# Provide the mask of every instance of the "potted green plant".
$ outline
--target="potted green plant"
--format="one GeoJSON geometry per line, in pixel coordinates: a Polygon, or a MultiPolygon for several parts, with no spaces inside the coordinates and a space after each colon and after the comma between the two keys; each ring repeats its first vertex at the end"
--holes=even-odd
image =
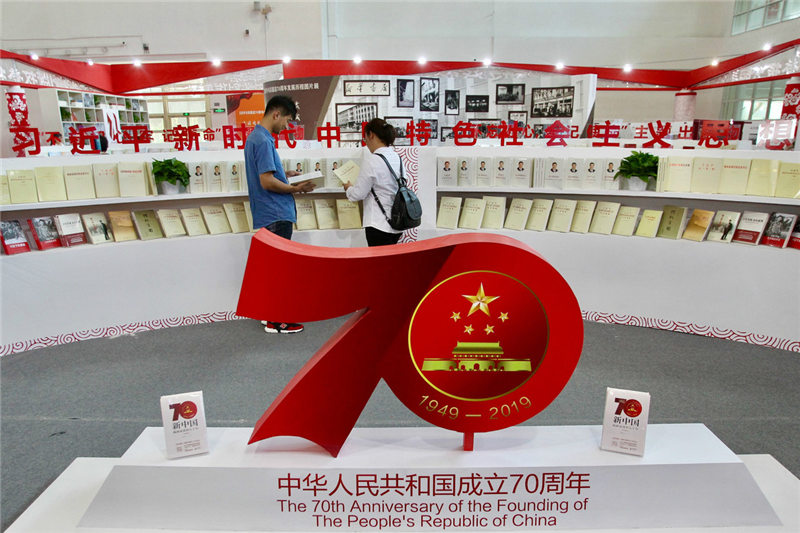
{"type": "Polygon", "coordinates": [[[190,180],[190,175],[184,163],[175,158],[163,160],[154,160],[152,167],[154,180],[161,194],[176,194],[185,191],[189,184],[190,180]]]}
{"type": "Polygon", "coordinates": [[[631,190],[655,190],[656,181],[658,172],[658,156],[644,152],[633,151],[632,154],[622,159],[614,179],[622,177],[621,188],[631,190]]]}

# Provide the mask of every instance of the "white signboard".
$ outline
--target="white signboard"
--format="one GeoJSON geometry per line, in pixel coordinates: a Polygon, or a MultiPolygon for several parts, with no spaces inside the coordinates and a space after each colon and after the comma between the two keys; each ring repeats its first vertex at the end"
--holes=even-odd
{"type": "Polygon", "coordinates": [[[650,401],[649,393],[619,389],[607,388],[605,405],[601,448],[605,450],[642,456],[644,452],[650,401]]]}
{"type": "Polygon", "coordinates": [[[167,457],[171,459],[193,455],[208,453],[207,427],[205,418],[202,391],[165,396],[161,396],[161,405],[162,417],[165,435],[167,457]]]}

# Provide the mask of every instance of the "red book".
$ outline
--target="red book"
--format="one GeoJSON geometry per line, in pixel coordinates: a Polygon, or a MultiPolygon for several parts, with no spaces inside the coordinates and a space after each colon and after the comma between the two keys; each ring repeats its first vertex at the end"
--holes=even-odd
{"type": "Polygon", "coordinates": [[[787,247],[791,248],[800,249],[800,231],[792,233],[787,244],[787,247]]]}
{"type": "Polygon", "coordinates": [[[28,219],[28,224],[31,229],[35,244],[39,250],[43,250],[62,246],[55,223],[52,217],[47,216],[45,217],[39,217],[28,219]]]}
{"type": "Polygon", "coordinates": [[[759,244],[782,248],[786,247],[789,241],[797,219],[797,215],[784,213],[773,213],[770,217],[763,235],[759,244]]]}
{"type": "Polygon", "coordinates": [[[732,242],[745,244],[756,245],[759,243],[766,227],[769,217],[768,213],[755,212],[745,211],[742,215],[738,226],[733,235],[732,242]]]}
{"type": "Polygon", "coordinates": [[[62,246],[73,246],[87,243],[83,225],[80,218],[80,216],[76,213],[69,214],[55,215],[54,219],[62,246]]]}
{"type": "Polygon", "coordinates": [[[13,254],[26,252],[30,251],[30,247],[22,226],[19,221],[14,220],[0,222],[0,241],[2,245],[4,253],[9,255],[13,254]]]}

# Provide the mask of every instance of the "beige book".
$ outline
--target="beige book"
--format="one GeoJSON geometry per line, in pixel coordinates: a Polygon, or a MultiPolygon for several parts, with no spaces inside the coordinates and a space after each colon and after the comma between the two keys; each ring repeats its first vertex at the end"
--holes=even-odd
{"type": "Polygon", "coordinates": [[[706,240],[714,242],[730,243],[740,218],[741,214],[740,212],[720,210],[716,213],[711,223],[710,229],[706,236],[706,240]]]}
{"type": "Polygon", "coordinates": [[[9,189],[8,178],[6,174],[0,174],[0,205],[7,205],[11,203],[10,193],[9,189]]]}
{"type": "Polygon", "coordinates": [[[475,182],[476,187],[490,187],[492,182],[492,164],[493,158],[489,157],[476,157],[475,182]]]}
{"type": "Polygon", "coordinates": [[[528,158],[516,158],[511,160],[512,164],[511,175],[511,186],[515,188],[531,188],[531,176],[532,160],[528,158]]]}
{"type": "Polygon", "coordinates": [[[701,209],[694,209],[681,238],[699,242],[703,240],[708,232],[714,216],[715,212],[701,209]]]}
{"type": "Polygon", "coordinates": [[[244,201],[243,204],[245,215],[247,219],[248,227],[250,232],[254,232],[255,230],[253,226],[253,218],[250,203],[249,201],[244,201]]]}
{"type": "Polygon", "coordinates": [[[340,229],[355,229],[362,228],[362,222],[358,202],[354,202],[346,199],[336,199],[336,210],[340,229]]]}
{"type": "Polygon", "coordinates": [[[67,200],[66,188],[61,167],[51,166],[46,167],[36,167],[34,171],[39,201],[43,202],[56,201],[63,201],[67,200]]]}
{"type": "Polygon", "coordinates": [[[692,169],[693,167],[692,161],[692,157],[678,156],[669,156],[665,176],[665,181],[663,185],[663,190],[669,192],[691,192],[692,169]]]}
{"type": "Polygon", "coordinates": [[[547,230],[561,232],[569,232],[572,226],[572,222],[577,205],[577,201],[569,199],[555,199],[547,226],[547,230]]]}
{"type": "Polygon", "coordinates": [[[597,202],[588,200],[579,200],[577,202],[570,229],[571,232],[584,233],[588,232],[597,202]]]}
{"type": "Polygon", "coordinates": [[[180,210],[180,214],[188,236],[207,235],[208,231],[205,225],[201,211],[199,208],[185,208],[180,210]]]}
{"type": "Polygon", "coordinates": [[[138,235],[141,240],[153,240],[165,237],[158,222],[156,214],[154,210],[137,210],[132,212],[132,216],[138,235]]]}
{"type": "Polygon", "coordinates": [[[451,197],[443,196],[440,200],[436,225],[438,228],[451,229],[457,228],[462,201],[462,197],[451,197]]]}
{"type": "Polygon", "coordinates": [[[457,172],[457,185],[460,187],[474,187],[476,183],[475,164],[475,159],[468,157],[461,157],[457,159],[458,163],[457,172]]]}
{"type": "Polygon", "coordinates": [[[157,217],[161,225],[165,237],[169,238],[188,235],[181,220],[181,215],[177,209],[158,209],[156,212],[157,217]]]}
{"type": "Polygon", "coordinates": [[[97,198],[105,198],[120,197],[120,192],[118,174],[117,163],[97,163],[92,165],[95,189],[97,198]]]}
{"type": "Polygon", "coordinates": [[[541,231],[545,231],[552,209],[554,202],[552,199],[537,198],[533,200],[533,202],[529,216],[525,228],[526,230],[541,231]]]}
{"type": "Polygon", "coordinates": [[[752,159],[751,163],[746,192],[745,195],[766,196],[775,196],[776,187],[780,164],[778,160],[760,159],[752,159]]]}
{"type": "Polygon", "coordinates": [[[614,222],[614,225],[611,233],[615,235],[628,236],[633,235],[638,219],[640,208],[632,206],[621,206],[614,222]]]}
{"type": "Polygon", "coordinates": [[[456,162],[456,158],[454,157],[441,156],[437,158],[437,185],[440,187],[453,187],[457,185],[456,162]]]}
{"type": "Polygon", "coordinates": [[[118,169],[119,189],[121,197],[142,197],[148,195],[148,187],[144,169],[144,164],[140,162],[118,162],[118,169]]]}
{"type": "Polygon", "coordinates": [[[99,213],[83,214],[81,216],[86,233],[91,244],[99,244],[113,242],[114,236],[107,219],[104,213],[100,212],[99,213]]]}
{"type": "Polygon", "coordinates": [[[696,193],[716,194],[719,190],[720,183],[723,164],[723,160],[719,158],[695,157],[693,160],[691,183],[691,192],[696,193]]]}
{"type": "Polygon", "coordinates": [[[189,193],[195,194],[206,192],[206,184],[205,179],[204,164],[200,162],[192,162],[186,164],[190,175],[189,185],[187,189],[189,193]]]}
{"type": "Polygon", "coordinates": [[[337,229],[339,226],[336,207],[336,203],[334,199],[314,199],[314,205],[315,213],[319,230],[320,229],[337,229]]]}
{"type": "Polygon", "coordinates": [[[245,211],[243,202],[230,202],[223,204],[223,208],[228,219],[231,229],[233,233],[246,233],[250,231],[245,211]]]}
{"type": "Polygon", "coordinates": [[[205,181],[205,192],[212,193],[219,192],[223,192],[223,174],[224,162],[206,162],[204,175],[205,181]]]}
{"type": "Polygon", "coordinates": [[[800,163],[795,163],[783,161],[780,165],[775,192],[775,197],[790,198],[796,198],[800,197],[800,163]]]}
{"type": "Polygon", "coordinates": [[[33,170],[8,170],[7,174],[9,189],[9,195],[12,204],[31,203],[35,203],[39,201],[33,170]]]}
{"type": "Polygon", "coordinates": [[[226,162],[227,169],[226,176],[226,187],[228,192],[240,192],[243,190],[244,170],[239,162],[226,162]]]}
{"type": "Polygon", "coordinates": [[[297,219],[297,230],[310,230],[317,229],[317,224],[313,200],[308,198],[297,198],[295,202],[296,203],[297,219]]]}
{"type": "Polygon", "coordinates": [[[635,233],[636,236],[651,238],[656,236],[663,214],[663,210],[657,210],[647,209],[642,212],[642,216],[635,233]]]}
{"type": "Polygon", "coordinates": [[[486,229],[502,229],[505,216],[506,197],[484,196],[485,206],[484,213],[481,224],[481,228],[486,229]]]}
{"type": "Polygon", "coordinates": [[[323,160],[324,169],[323,173],[325,180],[325,188],[340,188],[343,184],[334,172],[342,166],[342,160],[338,159],[329,158],[323,160]]]}
{"type": "Polygon", "coordinates": [[[458,227],[466,229],[478,229],[480,226],[483,219],[486,203],[485,198],[464,198],[463,207],[460,215],[458,227]]]}
{"type": "Polygon", "coordinates": [[[158,196],[158,189],[156,184],[152,166],[152,162],[144,162],[145,177],[148,189],[147,194],[153,196],[158,196]]]}
{"type": "Polygon", "coordinates": [[[523,230],[524,229],[530,213],[534,200],[522,198],[513,198],[509,207],[504,225],[504,229],[519,230],[523,230]]]}
{"type": "Polygon", "coordinates": [[[719,194],[737,195],[743,195],[746,193],[751,161],[748,159],[733,159],[727,158],[723,160],[719,189],[719,194]]]}
{"type": "Polygon", "coordinates": [[[493,187],[503,188],[511,186],[512,167],[512,158],[506,157],[495,157],[493,160],[493,178],[491,184],[493,187]]]}
{"type": "Polygon", "coordinates": [[[96,198],[94,180],[91,165],[76,165],[74,166],[67,166],[63,167],[63,172],[66,189],[66,193],[69,200],[92,199],[96,198]]]}
{"type": "Polygon", "coordinates": [[[225,233],[231,233],[231,227],[223,207],[218,205],[211,206],[201,206],[201,211],[205,224],[209,231],[209,233],[213,235],[225,233]]]}
{"type": "Polygon", "coordinates": [[[621,204],[616,202],[612,202],[600,201],[597,205],[588,230],[591,233],[603,234],[607,235],[611,233],[615,223],[621,204]]]}
{"type": "Polygon", "coordinates": [[[137,240],[138,238],[131,215],[130,211],[108,211],[108,219],[112,229],[114,239],[116,242],[120,242],[132,240],[137,240]]]}
{"type": "Polygon", "coordinates": [[[341,182],[336,186],[339,187],[348,182],[354,185],[358,179],[360,168],[354,161],[350,160],[345,163],[339,168],[332,171],[333,175],[341,182]]]}

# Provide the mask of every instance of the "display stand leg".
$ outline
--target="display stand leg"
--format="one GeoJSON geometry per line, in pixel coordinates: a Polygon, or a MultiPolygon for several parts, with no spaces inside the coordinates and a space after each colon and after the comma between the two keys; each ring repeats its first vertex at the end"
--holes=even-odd
{"type": "Polygon", "coordinates": [[[473,451],[474,447],[474,432],[465,432],[463,440],[463,447],[464,451],[473,451]]]}

